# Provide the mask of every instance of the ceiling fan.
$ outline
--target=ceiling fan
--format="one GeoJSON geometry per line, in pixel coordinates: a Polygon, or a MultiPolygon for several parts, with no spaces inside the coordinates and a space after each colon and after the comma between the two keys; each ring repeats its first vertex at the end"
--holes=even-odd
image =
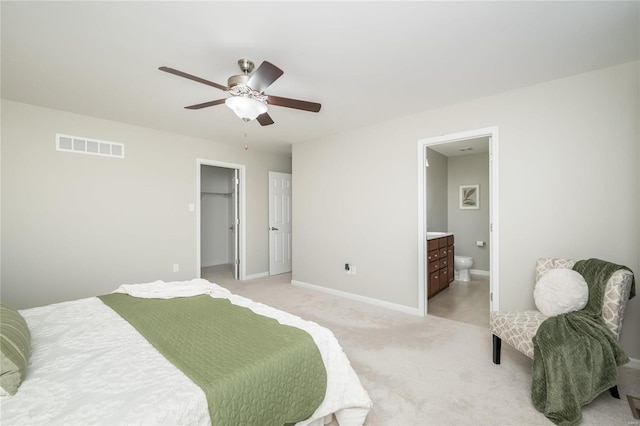
{"type": "Polygon", "coordinates": [[[284,73],[281,69],[270,63],[265,61],[252,73],[254,69],[254,63],[247,59],[241,59],[237,62],[243,74],[229,77],[226,86],[162,65],[159,70],[211,86],[230,93],[231,97],[188,106],[184,108],[195,110],[217,105],[224,103],[235,112],[237,116],[246,122],[255,119],[263,126],[269,125],[274,123],[267,111],[267,105],[274,105],[318,113],[322,105],[318,103],[268,95],[263,92],[284,73]]]}

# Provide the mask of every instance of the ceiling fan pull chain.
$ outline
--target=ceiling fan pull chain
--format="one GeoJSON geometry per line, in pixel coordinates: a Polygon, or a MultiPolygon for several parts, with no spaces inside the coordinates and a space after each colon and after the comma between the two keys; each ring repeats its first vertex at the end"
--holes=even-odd
{"type": "Polygon", "coordinates": [[[244,149],[247,150],[248,150],[247,136],[247,121],[249,120],[243,119],[244,131],[244,149]]]}

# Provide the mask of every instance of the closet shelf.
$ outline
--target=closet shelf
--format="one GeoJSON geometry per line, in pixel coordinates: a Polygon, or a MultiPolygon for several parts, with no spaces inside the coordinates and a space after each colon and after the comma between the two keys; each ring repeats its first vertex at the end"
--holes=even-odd
{"type": "Polygon", "coordinates": [[[234,194],[230,192],[229,193],[213,192],[207,192],[203,191],[202,193],[201,191],[201,195],[214,195],[227,196],[231,196],[234,194]]]}

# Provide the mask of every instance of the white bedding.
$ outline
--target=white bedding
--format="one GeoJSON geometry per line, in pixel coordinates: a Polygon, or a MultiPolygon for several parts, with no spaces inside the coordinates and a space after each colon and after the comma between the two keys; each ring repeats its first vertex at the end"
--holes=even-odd
{"type": "MultiPolygon", "coordinates": [[[[210,421],[205,394],[198,387],[155,349],[127,322],[97,298],[89,298],[21,311],[30,328],[32,336],[32,354],[27,376],[15,396],[0,399],[0,420],[3,425],[44,424],[166,424],[210,425],[210,421]]],[[[230,293],[226,289],[201,279],[181,283],[150,283],[140,287],[136,285],[122,286],[116,291],[131,293],[137,297],[153,297],[153,293],[173,298],[170,287],[177,287],[176,297],[185,296],[185,292],[193,292],[229,299],[231,303],[246,307],[259,314],[277,319],[280,323],[297,327],[309,332],[318,346],[327,370],[327,393],[325,399],[311,418],[298,424],[305,425],[315,421],[320,422],[328,414],[334,413],[340,425],[362,425],[371,405],[370,400],[337,341],[330,331],[314,323],[230,293]]]]}

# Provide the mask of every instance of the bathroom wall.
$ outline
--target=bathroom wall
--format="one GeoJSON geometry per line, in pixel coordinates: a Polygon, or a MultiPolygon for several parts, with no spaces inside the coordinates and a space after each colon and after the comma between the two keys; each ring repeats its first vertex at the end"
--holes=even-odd
{"type": "Polygon", "coordinates": [[[427,147],[427,156],[429,163],[429,167],[427,167],[427,179],[426,184],[427,190],[426,197],[427,227],[427,231],[448,232],[448,193],[447,189],[448,171],[448,161],[447,157],[427,147]]]}
{"type": "Polygon", "coordinates": [[[429,163],[427,170],[427,227],[429,231],[438,231],[451,232],[455,234],[456,254],[470,256],[474,258],[473,270],[490,271],[489,242],[489,162],[488,153],[447,157],[427,147],[427,156],[429,163]],[[459,185],[480,184],[480,210],[461,210],[458,203],[459,185]],[[482,248],[476,246],[477,240],[486,242],[486,246],[482,248]]]}
{"type": "Polygon", "coordinates": [[[474,258],[473,270],[490,271],[489,240],[489,153],[484,153],[448,157],[448,231],[455,233],[455,254],[469,256],[474,258]],[[474,185],[479,183],[479,209],[459,209],[459,185],[474,185]],[[476,241],[486,241],[486,247],[476,247],[476,241]]]}

